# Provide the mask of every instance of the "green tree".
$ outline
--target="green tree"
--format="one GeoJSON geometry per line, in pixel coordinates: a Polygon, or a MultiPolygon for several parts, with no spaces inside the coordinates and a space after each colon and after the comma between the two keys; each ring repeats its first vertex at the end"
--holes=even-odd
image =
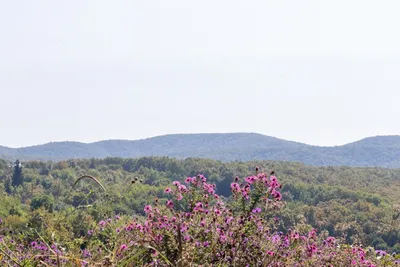
{"type": "Polygon", "coordinates": [[[4,183],[5,192],[9,194],[13,193],[12,192],[12,187],[10,178],[9,177],[7,178],[6,179],[4,183]]]}
{"type": "Polygon", "coordinates": [[[16,160],[14,167],[14,172],[12,178],[12,184],[15,188],[16,187],[23,184],[23,180],[22,167],[21,162],[20,164],[19,160],[16,160]]]}
{"type": "Polygon", "coordinates": [[[54,199],[52,195],[43,194],[41,195],[35,196],[32,200],[31,205],[30,203],[31,209],[31,210],[35,210],[40,208],[42,207],[51,212],[53,211],[54,201],[54,199]]]}

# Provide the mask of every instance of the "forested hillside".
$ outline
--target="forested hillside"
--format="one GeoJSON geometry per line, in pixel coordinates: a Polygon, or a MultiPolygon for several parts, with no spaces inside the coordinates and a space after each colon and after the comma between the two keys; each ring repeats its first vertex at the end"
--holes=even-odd
{"type": "Polygon", "coordinates": [[[77,238],[89,230],[92,224],[108,216],[120,215],[139,216],[145,215],[143,207],[157,198],[162,204],[167,200],[164,188],[176,180],[182,181],[188,176],[205,175],[210,183],[216,184],[217,193],[222,195],[229,202],[231,198],[231,184],[236,176],[245,177],[253,173],[256,165],[268,173],[274,171],[282,185],[281,192],[286,205],[278,214],[280,231],[285,232],[289,229],[310,229],[314,226],[322,232],[326,231],[337,238],[344,237],[348,243],[360,243],[400,253],[400,229],[399,225],[400,205],[400,169],[333,167],[312,167],[297,163],[268,161],[234,162],[228,163],[212,160],[191,158],[183,160],[164,157],[144,157],[136,159],[110,158],[102,159],[70,160],[53,163],[36,161],[22,162],[20,173],[6,161],[0,161],[0,216],[7,231],[22,232],[29,224],[42,229],[44,220],[56,221],[65,218],[66,233],[59,231],[61,235],[72,235],[77,238]],[[107,189],[105,193],[97,183],[89,179],[81,179],[73,189],[74,182],[82,175],[92,175],[107,189]],[[85,210],[84,215],[79,210],[85,210]]]}
{"type": "Polygon", "coordinates": [[[26,160],[62,160],[82,158],[104,158],[109,157],[136,158],[146,156],[166,156],[184,159],[190,157],[208,158],[227,162],[231,161],[268,160],[278,160],[302,163],[315,166],[362,166],[395,168],[400,167],[400,136],[381,136],[368,138],[352,143],[341,146],[331,147],[321,147],[308,145],[253,133],[234,133],[230,134],[181,134],[160,136],[136,141],[118,140],[110,140],[87,144],[76,142],[55,142],[37,146],[14,149],[0,146],[0,158],[9,159],[19,158],[26,160]]]}

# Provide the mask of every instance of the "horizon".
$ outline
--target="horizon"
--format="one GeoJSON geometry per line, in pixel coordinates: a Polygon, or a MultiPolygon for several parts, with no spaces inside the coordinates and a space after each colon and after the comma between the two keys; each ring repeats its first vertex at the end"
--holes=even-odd
{"type": "Polygon", "coordinates": [[[107,141],[138,141],[167,136],[176,135],[204,135],[211,134],[209,135],[218,134],[252,134],[261,135],[267,137],[276,138],[280,140],[299,143],[311,146],[318,147],[330,147],[341,146],[360,141],[366,139],[370,138],[387,137],[399,137],[400,135],[382,135],[368,136],[342,144],[334,145],[328,145],[326,146],[322,145],[318,145],[301,142],[295,140],[291,140],[278,137],[274,136],[267,135],[255,132],[205,132],[201,133],[174,133],[166,134],[151,136],[143,138],[135,139],[119,139],[117,138],[97,140],[89,142],[85,142],[73,140],[49,141],[44,143],[32,144],[25,146],[16,147],[8,146],[4,145],[0,143],[0,147],[4,147],[13,149],[17,149],[31,147],[40,146],[53,143],[71,143],[90,144],[107,141]]]}
{"type": "Polygon", "coordinates": [[[400,38],[396,34],[400,19],[396,12],[400,7],[400,2],[392,0],[378,3],[370,0],[338,1],[331,2],[310,0],[298,1],[229,0],[192,2],[183,0],[125,1],[112,2],[103,0],[90,3],[73,0],[64,3],[57,2],[28,1],[22,5],[14,1],[7,1],[0,10],[0,22],[8,27],[0,27],[0,74],[1,120],[0,143],[8,147],[21,147],[53,141],[74,140],[85,142],[112,139],[134,140],[171,133],[216,132],[254,132],[316,146],[332,146],[344,144],[370,136],[400,134],[400,125],[395,123],[400,115],[400,107],[397,102],[400,97],[400,38]]]}

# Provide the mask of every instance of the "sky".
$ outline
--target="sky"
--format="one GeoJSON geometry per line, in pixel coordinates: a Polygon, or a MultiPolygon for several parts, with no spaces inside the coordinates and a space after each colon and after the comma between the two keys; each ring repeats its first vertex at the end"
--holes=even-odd
{"type": "Polygon", "coordinates": [[[177,0],[95,0],[43,1],[0,1],[0,146],[19,147],[57,141],[73,141],[90,142],[107,139],[140,139],[164,134],[191,133],[254,132],[309,144],[329,146],[345,144],[368,136],[400,134],[400,37],[398,33],[400,1],[394,0],[339,0],[331,1],[301,0],[205,0],[199,1],[177,0]]]}

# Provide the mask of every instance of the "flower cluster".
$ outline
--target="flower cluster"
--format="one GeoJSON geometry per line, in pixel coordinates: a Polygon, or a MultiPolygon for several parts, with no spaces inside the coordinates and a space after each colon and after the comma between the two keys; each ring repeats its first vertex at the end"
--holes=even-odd
{"type": "Polygon", "coordinates": [[[0,263],[6,265],[17,266],[30,259],[52,266],[60,266],[64,264],[79,264],[83,266],[98,264],[102,266],[116,266],[129,264],[133,266],[192,266],[196,265],[229,266],[363,266],[367,267],[384,266],[394,266],[400,262],[395,255],[390,255],[383,251],[376,251],[372,248],[365,249],[358,245],[346,245],[342,241],[321,233],[314,229],[304,232],[294,229],[277,230],[276,226],[280,218],[274,215],[274,211],[282,206],[281,186],[276,176],[258,173],[243,179],[235,178],[231,185],[232,199],[226,201],[216,193],[216,186],[208,182],[205,176],[187,177],[183,183],[176,181],[163,191],[167,198],[165,202],[155,201],[144,206],[144,217],[130,219],[117,217],[101,220],[86,233],[86,244],[91,240],[105,240],[101,246],[95,242],[81,250],[63,249],[63,245],[34,241],[27,246],[19,245],[9,239],[0,241],[0,248],[6,253],[0,263]],[[108,231],[111,227],[115,231],[108,231]]]}

